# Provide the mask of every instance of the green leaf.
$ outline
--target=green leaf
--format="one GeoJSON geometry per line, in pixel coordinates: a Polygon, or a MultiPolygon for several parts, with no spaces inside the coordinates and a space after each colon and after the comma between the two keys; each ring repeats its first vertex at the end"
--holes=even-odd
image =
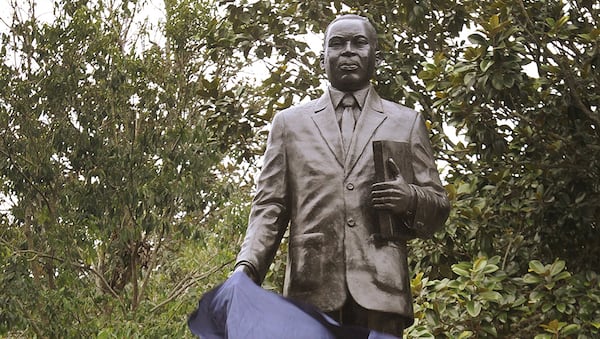
{"type": "Polygon", "coordinates": [[[499,292],[493,291],[484,291],[486,292],[481,292],[479,295],[481,298],[487,301],[491,301],[498,302],[502,300],[502,296],[499,292]]]}
{"type": "Polygon", "coordinates": [[[531,302],[535,303],[539,302],[543,298],[545,294],[539,291],[535,291],[534,289],[534,291],[530,293],[530,297],[529,298],[531,302]]]}
{"type": "Polygon", "coordinates": [[[504,87],[503,76],[500,74],[496,74],[492,75],[492,86],[497,90],[502,90],[504,87]]]}
{"type": "Polygon", "coordinates": [[[565,271],[564,271],[562,272],[561,272],[555,276],[553,278],[554,281],[557,281],[567,279],[571,277],[571,274],[569,272],[565,271]]]}
{"type": "Polygon", "coordinates": [[[467,277],[470,276],[470,272],[459,267],[452,266],[452,271],[458,275],[467,277]]]}
{"type": "Polygon", "coordinates": [[[473,86],[473,85],[475,82],[476,73],[474,72],[470,72],[466,74],[465,73],[464,79],[463,81],[465,86],[469,87],[473,86]]]}
{"type": "Polygon", "coordinates": [[[559,260],[558,260],[551,265],[550,270],[550,275],[553,276],[554,276],[560,273],[565,267],[565,261],[559,260]]]}
{"type": "Polygon", "coordinates": [[[459,289],[461,284],[459,281],[455,280],[451,280],[448,284],[448,288],[455,289],[459,289]]]}
{"type": "Polygon", "coordinates": [[[539,276],[527,273],[523,278],[523,281],[528,284],[537,284],[541,282],[542,280],[539,276]]]}
{"type": "Polygon", "coordinates": [[[576,324],[569,324],[562,328],[560,332],[561,334],[566,336],[569,335],[577,334],[580,330],[581,329],[580,325],[576,324]]]}
{"type": "Polygon", "coordinates": [[[503,77],[503,83],[505,88],[510,88],[514,86],[515,81],[515,77],[511,74],[505,74],[503,77]]]}
{"type": "Polygon", "coordinates": [[[471,331],[462,331],[458,336],[457,338],[459,339],[463,339],[472,337],[473,336],[473,332],[471,331]]]}
{"type": "Polygon", "coordinates": [[[432,71],[423,70],[419,72],[417,76],[421,79],[424,80],[430,80],[435,78],[435,73],[432,71]]]}
{"type": "Polygon", "coordinates": [[[439,316],[435,312],[431,310],[427,310],[425,313],[425,317],[428,323],[433,324],[439,324],[440,320],[439,321],[439,316]]]}
{"type": "Polygon", "coordinates": [[[497,265],[493,264],[489,264],[484,268],[483,273],[487,274],[495,272],[499,270],[499,267],[497,265]]]}
{"type": "Polygon", "coordinates": [[[469,267],[470,266],[469,263],[460,263],[458,264],[452,265],[451,269],[452,269],[453,272],[460,276],[468,277],[470,276],[469,267]]]}
{"type": "Polygon", "coordinates": [[[569,15],[566,15],[562,17],[556,22],[556,27],[559,28],[563,26],[569,19],[569,15]]]}
{"type": "Polygon", "coordinates": [[[493,337],[497,337],[498,335],[496,328],[496,327],[491,324],[485,324],[487,325],[483,325],[482,328],[485,332],[493,336],[493,337]]]}
{"type": "Polygon", "coordinates": [[[554,304],[549,303],[545,303],[543,304],[541,309],[543,313],[545,313],[552,309],[553,305],[554,304]]]}
{"type": "Polygon", "coordinates": [[[481,310],[481,305],[479,302],[475,301],[469,301],[466,303],[466,307],[467,311],[471,317],[476,317],[480,314],[481,310]]]}
{"type": "Polygon", "coordinates": [[[481,71],[486,72],[490,67],[494,65],[495,61],[491,59],[485,59],[481,61],[479,66],[480,66],[481,71]]]}
{"type": "Polygon", "coordinates": [[[495,28],[499,26],[500,21],[499,20],[499,15],[496,14],[496,15],[491,16],[489,22],[488,22],[491,28],[495,28]]]}
{"type": "Polygon", "coordinates": [[[473,271],[478,272],[482,271],[486,266],[487,264],[487,258],[483,257],[481,257],[476,259],[473,265],[473,271]]]}
{"type": "Polygon", "coordinates": [[[549,323],[545,324],[541,324],[540,327],[544,328],[546,332],[552,333],[554,334],[558,334],[559,332],[566,324],[565,322],[560,322],[556,319],[552,319],[549,323]]]}
{"type": "Polygon", "coordinates": [[[529,272],[534,272],[540,275],[542,275],[546,273],[547,271],[545,267],[540,261],[536,260],[533,260],[529,262],[529,272]]]}
{"type": "Polygon", "coordinates": [[[481,45],[487,46],[488,44],[488,43],[485,37],[480,34],[476,33],[475,33],[468,36],[468,39],[471,43],[481,45]]]}

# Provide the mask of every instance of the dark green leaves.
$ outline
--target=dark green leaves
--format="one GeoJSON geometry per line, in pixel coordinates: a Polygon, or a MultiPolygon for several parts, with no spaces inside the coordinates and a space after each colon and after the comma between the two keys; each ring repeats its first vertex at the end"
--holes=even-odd
{"type": "Polygon", "coordinates": [[[479,257],[473,261],[463,262],[453,265],[452,269],[457,275],[450,279],[430,280],[420,271],[411,282],[413,294],[416,298],[415,307],[416,325],[408,330],[408,336],[422,335],[426,333],[436,333],[447,338],[472,337],[476,334],[501,338],[514,336],[518,333],[525,333],[532,337],[547,338],[566,335],[598,335],[599,326],[596,320],[598,315],[597,303],[600,297],[600,287],[597,282],[596,274],[570,276],[570,272],[564,270],[564,262],[558,261],[546,265],[536,260],[530,262],[531,272],[521,276],[516,275],[510,276],[498,268],[499,257],[488,258],[479,257]]]}
{"type": "Polygon", "coordinates": [[[482,35],[478,33],[475,33],[468,36],[468,39],[471,43],[484,46],[488,46],[488,42],[486,38],[482,35]]]}

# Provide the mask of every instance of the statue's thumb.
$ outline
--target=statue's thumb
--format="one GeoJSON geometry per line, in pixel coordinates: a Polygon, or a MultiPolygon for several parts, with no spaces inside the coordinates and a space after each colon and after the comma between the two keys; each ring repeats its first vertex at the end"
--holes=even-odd
{"type": "Polygon", "coordinates": [[[399,168],[392,158],[388,158],[387,162],[388,168],[390,172],[390,177],[394,177],[398,179],[402,182],[404,183],[405,181],[399,169],[399,168]]]}

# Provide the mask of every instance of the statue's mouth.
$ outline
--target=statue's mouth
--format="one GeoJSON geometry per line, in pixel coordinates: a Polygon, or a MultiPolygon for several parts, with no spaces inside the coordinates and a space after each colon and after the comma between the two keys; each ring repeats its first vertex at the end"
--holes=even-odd
{"type": "Polygon", "coordinates": [[[356,64],[342,64],[338,67],[342,70],[347,71],[353,71],[358,69],[360,67],[356,64]]]}

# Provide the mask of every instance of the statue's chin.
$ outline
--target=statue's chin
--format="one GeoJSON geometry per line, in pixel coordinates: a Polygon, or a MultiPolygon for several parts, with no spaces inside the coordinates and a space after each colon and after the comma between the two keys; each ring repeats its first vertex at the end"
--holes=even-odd
{"type": "Polygon", "coordinates": [[[345,74],[340,77],[339,80],[332,84],[332,86],[339,90],[344,91],[355,91],[366,87],[370,83],[367,81],[363,81],[358,74],[351,73],[345,74]]]}

